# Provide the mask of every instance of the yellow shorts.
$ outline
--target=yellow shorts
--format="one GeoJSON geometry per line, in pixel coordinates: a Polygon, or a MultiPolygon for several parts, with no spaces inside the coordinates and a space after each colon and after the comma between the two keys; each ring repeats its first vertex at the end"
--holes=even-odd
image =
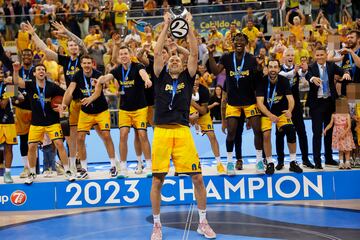
{"type": "Polygon", "coordinates": [[[151,125],[152,127],[154,124],[154,106],[148,106],[147,115],[147,123],[151,125]]]}
{"type": "Polygon", "coordinates": [[[148,106],[144,108],[133,111],[131,111],[119,110],[119,119],[118,124],[119,128],[126,127],[133,127],[136,129],[145,129],[148,127],[146,126],[147,118],[148,106]]]}
{"type": "Polygon", "coordinates": [[[190,115],[196,112],[198,111],[192,106],[190,106],[190,115]]]}
{"type": "Polygon", "coordinates": [[[44,138],[44,133],[47,133],[50,139],[53,140],[59,139],[63,139],[63,135],[62,131],[61,126],[60,124],[52,124],[54,125],[46,126],[37,126],[31,125],[30,127],[28,141],[30,143],[35,143],[42,142],[44,138]]]}
{"type": "MultiPolygon", "coordinates": [[[[264,132],[272,129],[272,122],[269,117],[263,116],[261,118],[261,126],[262,132],[264,132]]],[[[287,117],[283,114],[279,116],[279,120],[276,124],[278,130],[279,129],[284,126],[287,125],[292,125],[293,123],[291,119],[285,118],[287,117]]]]}
{"type": "Polygon", "coordinates": [[[214,131],[213,124],[213,122],[210,115],[210,112],[208,112],[208,113],[200,117],[199,116],[198,123],[200,127],[202,132],[213,131],[214,131]]]}
{"type": "Polygon", "coordinates": [[[16,128],[15,124],[0,124],[0,144],[7,143],[5,144],[13,145],[17,144],[17,135],[16,128]]]}
{"type": "Polygon", "coordinates": [[[170,158],[171,158],[175,167],[175,171],[178,173],[201,173],[201,167],[199,158],[192,135],[189,127],[184,126],[180,125],[161,125],[155,127],[154,131],[154,135],[152,145],[152,173],[168,173],[170,166],[170,158]]]}
{"type": "Polygon", "coordinates": [[[107,110],[97,114],[88,114],[82,111],[80,111],[77,131],[79,132],[83,131],[88,132],[94,125],[98,125],[101,131],[110,130],[111,123],[109,110],[107,110]]]}
{"type": "Polygon", "coordinates": [[[30,126],[31,124],[32,114],[31,110],[22,109],[22,108],[15,107],[15,123],[17,134],[18,135],[24,135],[29,133],[30,126]]]}
{"type": "Polygon", "coordinates": [[[72,126],[77,126],[78,124],[80,111],[81,109],[81,104],[80,100],[72,100],[70,104],[69,115],[69,125],[72,126]]]}
{"type": "Polygon", "coordinates": [[[232,106],[228,104],[227,103],[226,109],[226,113],[225,118],[232,117],[240,117],[241,115],[241,110],[243,110],[245,114],[245,117],[248,118],[255,116],[260,116],[261,114],[261,113],[256,104],[254,104],[246,106],[232,106]]]}

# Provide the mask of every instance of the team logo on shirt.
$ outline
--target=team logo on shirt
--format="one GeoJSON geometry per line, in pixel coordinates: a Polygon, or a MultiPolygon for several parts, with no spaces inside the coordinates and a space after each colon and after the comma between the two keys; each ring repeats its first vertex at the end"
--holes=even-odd
{"type": "Polygon", "coordinates": [[[127,81],[121,81],[120,84],[121,85],[125,87],[125,88],[129,88],[134,86],[135,84],[135,80],[130,80],[132,81],[125,80],[127,81]]]}
{"type": "MultiPolygon", "coordinates": [[[[177,93],[181,92],[180,90],[185,88],[185,83],[181,82],[183,83],[179,83],[177,87],[177,93]]],[[[173,86],[170,84],[166,84],[165,89],[165,91],[171,91],[173,90],[173,86]]]]}
{"type": "MultiPolygon", "coordinates": [[[[275,93],[275,95],[274,99],[273,104],[277,104],[278,103],[282,100],[283,96],[277,96],[277,93],[275,93]]],[[[267,101],[268,105],[269,104],[272,102],[272,98],[268,98],[267,101]]]]}
{"type": "Polygon", "coordinates": [[[246,77],[250,75],[250,74],[249,70],[243,71],[240,72],[240,67],[238,67],[238,71],[230,71],[229,75],[231,76],[229,77],[240,76],[240,78],[246,77]]]}
{"type": "Polygon", "coordinates": [[[69,70],[66,71],[66,75],[69,76],[73,76],[74,74],[80,70],[80,68],[78,67],[75,68],[74,66],[71,66],[69,70]]]}
{"type": "MultiPolygon", "coordinates": [[[[39,98],[38,94],[34,93],[36,94],[33,94],[33,99],[37,99],[35,100],[39,99],[39,98]]],[[[45,98],[45,102],[51,102],[51,97],[47,98],[45,98]]]]}

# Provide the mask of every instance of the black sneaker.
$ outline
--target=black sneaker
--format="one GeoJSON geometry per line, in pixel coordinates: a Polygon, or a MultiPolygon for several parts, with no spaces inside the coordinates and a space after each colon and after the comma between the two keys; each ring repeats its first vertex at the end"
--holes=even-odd
{"type": "Polygon", "coordinates": [[[78,172],[78,174],[77,178],[80,179],[87,179],[89,177],[88,174],[87,170],[82,168],[80,172],[78,172]]]}
{"type": "Polygon", "coordinates": [[[334,167],[338,167],[339,163],[337,161],[333,160],[328,160],[330,161],[325,161],[325,166],[334,167]]]}
{"type": "Polygon", "coordinates": [[[303,161],[302,165],[303,165],[304,168],[314,169],[316,167],[309,161],[303,161]]]}
{"type": "Polygon", "coordinates": [[[235,168],[237,169],[235,170],[243,170],[243,160],[242,159],[238,159],[236,162],[235,168]]]}
{"type": "Polygon", "coordinates": [[[274,174],[275,170],[275,168],[274,163],[270,163],[266,165],[266,169],[265,173],[269,175],[270,175],[274,174]]]}
{"type": "Polygon", "coordinates": [[[297,162],[298,161],[292,161],[290,162],[290,166],[289,170],[296,173],[302,173],[303,171],[299,166],[297,162]]]}
{"type": "Polygon", "coordinates": [[[111,166],[110,172],[110,176],[113,178],[117,177],[117,173],[118,173],[116,168],[114,165],[112,168],[111,166]]]}
{"type": "Polygon", "coordinates": [[[278,171],[282,169],[283,169],[284,165],[283,163],[278,163],[276,167],[277,172],[278,171]]]}
{"type": "Polygon", "coordinates": [[[321,164],[315,164],[315,169],[317,169],[322,170],[323,168],[321,164]]]}

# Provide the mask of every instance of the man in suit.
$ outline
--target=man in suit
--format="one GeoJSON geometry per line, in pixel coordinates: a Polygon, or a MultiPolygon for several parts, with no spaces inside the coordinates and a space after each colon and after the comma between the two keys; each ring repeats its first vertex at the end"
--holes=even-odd
{"type": "MultiPolygon", "coordinates": [[[[321,140],[323,128],[327,126],[331,119],[331,115],[335,110],[335,100],[337,97],[337,93],[335,88],[334,77],[335,74],[341,76],[343,80],[351,80],[350,74],[331,62],[327,62],[327,53],[325,47],[318,47],[315,51],[315,62],[309,66],[308,73],[306,74],[306,78],[310,83],[310,89],[308,99],[308,104],[310,108],[310,113],[312,120],[313,142],[313,156],[316,169],[322,169],[321,160],[321,140]]],[[[337,166],[338,164],[332,157],[332,129],[324,138],[325,152],[325,164],[328,165],[337,166]]]]}

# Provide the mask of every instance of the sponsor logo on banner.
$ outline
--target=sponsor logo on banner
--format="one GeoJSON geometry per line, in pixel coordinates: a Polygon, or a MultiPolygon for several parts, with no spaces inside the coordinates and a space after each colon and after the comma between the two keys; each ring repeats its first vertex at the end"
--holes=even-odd
{"type": "Polygon", "coordinates": [[[17,191],[14,191],[11,195],[10,199],[12,204],[16,206],[20,206],[24,204],[26,202],[27,198],[27,197],[26,193],[20,190],[15,190],[17,191]]]}

